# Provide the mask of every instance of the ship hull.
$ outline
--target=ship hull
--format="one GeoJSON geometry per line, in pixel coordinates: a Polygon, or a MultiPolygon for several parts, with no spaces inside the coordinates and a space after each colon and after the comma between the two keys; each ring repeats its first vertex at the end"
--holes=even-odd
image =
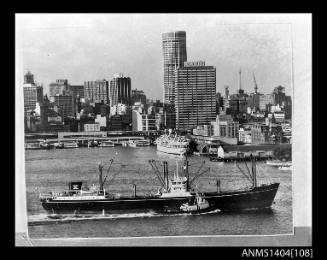
{"type": "MultiPolygon", "coordinates": [[[[45,200],[42,203],[43,208],[50,213],[72,213],[95,212],[101,212],[105,211],[106,213],[123,212],[143,212],[151,210],[161,212],[168,209],[174,210],[178,210],[181,205],[189,201],[190,197],[169,197],[171,198],[149,197],[145,198],[137,197],[135,198],[110,199],[82,201],[80,200],[67,200],[63,201],[45,200]]],[[[272,204],[278,189],[279,183],[272,184],[259,187],[246,191],[204,193],[204,197],[209,203],[211,209],[218,209],[221,211],[226,211],[252,209],[269,208],[272,204]]]]}
{"type": "Polygon", "coordinates": [[[278,189],[280,183],[275,183],[268,185],[258,187],[249,191],[232,192],[228,193],[229,192],[218,194],[220,193],[205,193],[204,197],[209,203],[213,207],[222,211],[246,210],[253,209],[259,209],[271,207],[278,189]]]}
{"type": "Polygon", "coordinates": [[[157,149],[158,151],[170,154],[181,155],[183,155],[187,152],[187,148],[178,148],[168,147],[158,144],[157,145],[157,149]]]}
{"type": "Polygon", "coordinates": [[[180,207],[184,203],[188,202],[189,198],[185,197],[165,198],[139,198],[138,197],[131,199],[108,199],[104,200],[84,201],[54,201],[42,202],[43,208],[49,212],[62,213],[67,213],[100,212],[104,211],[108,213],[115,212],[142,212],[151,210],[158,211],[165,208],[173,208],[180,207]]]}

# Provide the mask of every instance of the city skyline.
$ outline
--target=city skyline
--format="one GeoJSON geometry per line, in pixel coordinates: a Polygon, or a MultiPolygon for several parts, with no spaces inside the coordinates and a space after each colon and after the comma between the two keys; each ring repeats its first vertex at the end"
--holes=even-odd
{"type": "Polygon", "coordinates": [[[17,41],[22,59],[23,71],[30,70],[35,76],[35,80],[43,84],[45,93],[49,92],[48,85],[57,79],[66,78],[70,84],[83,85],[83,81],[90,81],[104,78],[109,80],[117,73],[122,73],[132,79],[132,89],[142,89],[150,99],[162,99],[163,93],[163,78],[164,70],[162,48],[162,34],[167,32],[181,30],[186,31],[186,41],[188,53],[188,61],[203,60],[217,68],[217,91],[223,93],[225,84],[229,86],[231,95],[237,91],[239,82],[238,71],[242,68],[242,89],[249,93],[254,92],[253,72],[255,74],[259,93],[271,93],[272,89],[279,85],[284,86],[288,95],[292,94],[291,85],[291,41],[290,26],[286,24],[238,24],[243,22],[242,17],[230,15],[210,14],[100,14],[93,15],[77,14],[25,14],[17,17],[17,41]],[[230,24],[233,19],[236,23],[230,24]]]}

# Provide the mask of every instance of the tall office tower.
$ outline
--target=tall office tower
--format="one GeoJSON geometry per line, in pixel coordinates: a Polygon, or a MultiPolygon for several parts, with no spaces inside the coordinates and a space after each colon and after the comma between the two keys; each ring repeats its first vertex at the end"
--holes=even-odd
{"type": "Polygon", "coordinates": [[[50,83],[49,88],[49,96],[51,97],[57,95],[65,95],[65,93],[67,90],[68,84],[68,80],[66,79],[57,79],[56,82],[52,83],[50,83]]]}
{"type": "Polygon", "coordinates": [[[76,102],[75,98],[71,95],[57,95],[53,96],[53,105],[57,106],[59,109],[59,114],[63,117],[61,118],[73,117],[75,116],[76,110],[76,106],[75,102],[76,102]]]}
{"type": "Polygon", "coordinates": [[[109,92],[108,90],[109,84],[107,80],[103,79],[104,80],[88,81],[84,82],[84,98],[88,100],[92,103],[99,103],[103,102],[104,104],[108,104],[109,100],[109,92]]]}
{"type": "Polygon", "coordinates": [[[162,36],[163,45],[164,67],[164,91],[163,102],[166,104],[174,104],[175,98],[175,90],[174,86],[175,82],[174,72],[178,67],[183,66],[185,61],[187,61],[186,40],[186,31],[177,31],[175,32],[164,33],[162,36]]]}
{"type": "Polygon", "coordinates": [[[180,67],[175,70],[175,86],[176,98],[175,102],[176,114],[176,129],[183,130],[195,129],[199,125],[207,125],[216,118],[216,68],[212,66],[205,66],[205,62],[201,61],[197,62],[185,62],[184,67],[180,67]]]}
{"type": "Polygon", "coordinates": [[[114,106],[120,103],[130,106],[132,105],[131,94],[131,78],[129,77],[125,77],[121,74],[117,74],[112,80],[110,80],[109,92],[110,106],[114,106]]]}
{"type": "Polygon", "coordinates": [[[24,76],[24,84],[35,84],[34,80],[34,76],[29,70],[24,76]]]}
{"type": "Polygon", "coordinates": [[[285,87],[281,86],[277,86],[279,87],[275,87],[273,91],[274,99],[274,105],[275,105],[279,104],[277,105],[283,106],[285,105],[286,97],[285,91],[285,87]]]}
{"type": "Polygon", "coordinates": [[[75,97],[79,96],[79,98],[84,98],[84,85],[68,85],[67,90],[67,92],[71,95],[75,97]]]}
{"type": "Polygon", "coordinates": [[[24,76],[23,92],[24,98],[24,112],[26,112],[29,110],[35,110],[36,106],[36,103],[38,103],[42,102],[43,98],[43,87],[36,84],[35,85],[34,79],[34,75],[29,72],[27,72],[24,76]]]}
{"type": "Polygon", "coordinates": [[[44,87],[31,84],[25,84],[23,85],[24,101],[24,111],[26,112],[29,110],[35,110],[36,106],[36,103],[38,103],[42,102],[43,98],[43,88],[44,87]]]}

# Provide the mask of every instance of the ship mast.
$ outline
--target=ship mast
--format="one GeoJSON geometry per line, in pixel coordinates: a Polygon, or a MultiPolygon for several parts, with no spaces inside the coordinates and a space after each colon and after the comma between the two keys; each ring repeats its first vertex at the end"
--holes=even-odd
{"type": "Polygon", "coordinates": [[[160,172],[157,167],[156,162],[155,160],[149,160],[149,163],[153,169],[155,174],[159,180],[163,188],[164,187],[167,191],[168,189],[168,166],[166,161],[163,162],[164,166],[164,178],[161,177],[160,172]]]}
{"type": "Polygon", "coordinates": [[[251,159],[252,172],[253,188],[256,188],[257,186],[256,171],[256,166],[255,159],[252,154],[250,155],[251,159]]]}
{"type": "Polygon", "coordinates": [[[188,165],[189,167],[188,162],[187,155],[185,155],[184,168],[184,175],[187,179],[187,189],[188,191],[190,187],[189,182],[189,176],[188,165]]]}
{"type": "Polygon", "coordinates": [[[202,162],[202,163],[195,174],[195,175],[192,180],[189,181],[189,185],[191,185],[194,181],[205,173],[211,170],[210,169],[209,167],[201,172],[200,172],[203,167],[205,163],[205,161],[202,162]]]}
{"type": "Polygon", "coordinates": [[[103,185],[102,176],[102,172],[103,166],[101,162],[99,164],[99,188],[100,192],[103,192],[103,185]]]}

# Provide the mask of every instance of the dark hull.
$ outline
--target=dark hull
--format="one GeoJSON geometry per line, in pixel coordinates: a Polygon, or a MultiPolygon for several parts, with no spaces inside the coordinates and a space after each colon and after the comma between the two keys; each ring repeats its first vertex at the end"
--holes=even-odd
{"type": "Polygon", "coordinates": [[[222,211],[242,210],[249,209],[256,209],[267,208],[271,206],[273,202],[279,186],[279,183],[276,183],[259,187],[258,187],[249,191],[232,192],[220,193],[205,193],[204,197],[209,203],[209,204],[222,211]]]}
{"type": "MultiPolygon", "coordinates": [[[[140,196],[135,198],[112,199],[85,201],[43,201],[42,205],[44,209],[51,213],[72,213],[95,212],[101,212],[105,211],[106,213],[117,212],[142,212],[151,210],[161,212],[167,209],[174,210],[178,210],[183,203],[189,202],[190,198],[182,197],[163,198],[153,197],[141,198],[140,196]]],[[[266,208],[271,206],[279,186],[279,182],[274,184],[267,185],[244,191],[224,192],[204,193],[204,197],[209,203],[211,209],[218,209],[222,211],[253,209],[266,208]]]]}
{"type": "Polygon", "coordinates": [[[44,209],[52,213],[74,213],[91,212],[93,211],[98,212],[102,212],[103,210],[107,213],[114,212],[142,212],[152,210],[159,211],[165,208],[178,208],[184,203],[188,202],[189,198],[182,197],[166,198],[151,197],[145,198],[135,197],[137,198],[109,199],[105,200],[85,201],[55,201],[41,202],[44,209]]]}

